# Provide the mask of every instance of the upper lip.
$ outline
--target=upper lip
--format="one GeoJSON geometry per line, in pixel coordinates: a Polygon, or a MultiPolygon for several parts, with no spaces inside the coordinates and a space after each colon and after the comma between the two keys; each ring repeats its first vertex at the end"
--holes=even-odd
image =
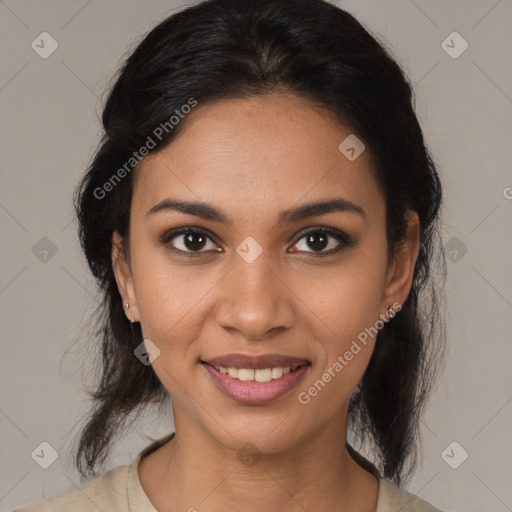
{"type": "Polygon", "coordinates": [[[218,367],[225,367],[254,369],[258,369],[280,367],[290,367],[292,371],[304,364],[311,364],[308,360],[303,358],[280,354],[265,354],[257,356],[253,356],[245,354],[230,353],[228,354],[200,361],[218,367]]]}

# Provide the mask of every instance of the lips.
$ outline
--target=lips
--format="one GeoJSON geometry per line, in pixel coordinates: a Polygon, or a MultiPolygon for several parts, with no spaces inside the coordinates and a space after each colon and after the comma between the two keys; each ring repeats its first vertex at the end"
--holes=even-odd
{"type": "Polygon", "coordinates": [[[311,363],[307,359],[288,355],[278,354],[265,354],[257,356],[253,356],[245,354],[240,354],[233,353],[210,358],[200,361],[215,367],[234,368],[259,369],[282,367],[290,367],[292,371],[303,365],[308,365],[311,363]]]}
{"type": "MultiPolygon", "coordinates": [[[[219,371],[212,365],[208,363],[201,364],[217,389],[230,399],[240,404],[248,406],[257,406],[266,405],[275,401],[287,394],[300,383],[311,369],[311,364],[304,364],[298,367],[294,370],[268,382],[244,381],[232,377],[219,371]]],[[[292,362],[288,357],[287,362],[292,362]]]]}

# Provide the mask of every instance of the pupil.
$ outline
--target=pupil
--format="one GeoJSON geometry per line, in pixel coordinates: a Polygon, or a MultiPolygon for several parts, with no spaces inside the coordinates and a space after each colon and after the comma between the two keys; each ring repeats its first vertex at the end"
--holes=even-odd
{"type": "Polygon", "coordinates": [[[198,250],[204,248],[205,238],[203,235],[199,234],[192,233],[185,236],[185,244],[188,249],[193,250],[198,250]]]}
{"type": "Polygon", "coordinates": [[[307,243],[312,249],[319,250],[319,251],[323,249],[327,246],[327,237],[325,236],[321,233],[316,233],[308,235],[307,243]]]}

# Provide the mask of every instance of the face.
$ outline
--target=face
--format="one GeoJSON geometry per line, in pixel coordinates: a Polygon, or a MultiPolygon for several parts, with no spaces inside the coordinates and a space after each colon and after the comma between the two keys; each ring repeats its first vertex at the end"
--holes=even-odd
{"type": "Polygon", "coordinates": [[[344,422],[349,397],[364,373],[374,347],[376,325],[392,304],[402,304],[409,293],[417,250],[418,227],[416,215],[410,218],[407,241],[392,262],[388,263],[384,198],[373,173],[368,147],[355,159],[349,159],[337,147],[352,132],[327,114],[297,96],[274,93],[258,98],[225,100],[197,107],[183,121],[181,134],[164,149],[143,159],[135,173],[131,216],[129,257],[122,258],[117,232],[113,238],[114,270],[123,302],[131,305],[127,316],[140,322],[144,338],[159,348],[159,355],[152,361],[155,373],[173,398],[175,422],[206,432],[226,447],[237,449],[249,440],[264,453],[291,448],[334,422],[344,422]],[[269,382],[245,381],[257,367],[260,380],[270,378],[265,368],[288,366],[286,361],[226,362],[224,366],[250,369],[239,373],[240,380],[203,363],[228,354],[292,356],[308,363],[292,372],[275,370],[269,382]],[[183,203],[203,203],[202,208],[184,207],[183,203]],[[304,208],[315,203],[326,203],[325,207],[304,208]],[[172,207],[171,202],[182,202],[182,208],[172,207]]]}

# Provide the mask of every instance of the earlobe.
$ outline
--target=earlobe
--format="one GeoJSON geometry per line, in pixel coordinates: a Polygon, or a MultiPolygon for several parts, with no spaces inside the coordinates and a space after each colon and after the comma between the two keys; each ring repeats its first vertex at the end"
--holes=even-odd
{"type": "Polygon", "coordinates": [[[111,253],[112,267],[120,296],[126,316],[132,323],[138,321],[138,312],[135,291],[131,269],[122,244],[123,240],[117,231],[114,231],[112,237],[112,246],[111,253]],[[129,304],[130,313],[125,305],[129,304]]]}
{"type": "Polygon", "coordinates": [[[407,228],[406,237],[395,250],[395,255],[393,263],[388,272],[386,287],[384,291],[382,307],[387,308],[390,303],[396,302],[400,304],[404,303],[411,289],[414,274],[415,266],[419,252],[419,218],[415,211],[409,210],[406,214],[407,228]]]}

